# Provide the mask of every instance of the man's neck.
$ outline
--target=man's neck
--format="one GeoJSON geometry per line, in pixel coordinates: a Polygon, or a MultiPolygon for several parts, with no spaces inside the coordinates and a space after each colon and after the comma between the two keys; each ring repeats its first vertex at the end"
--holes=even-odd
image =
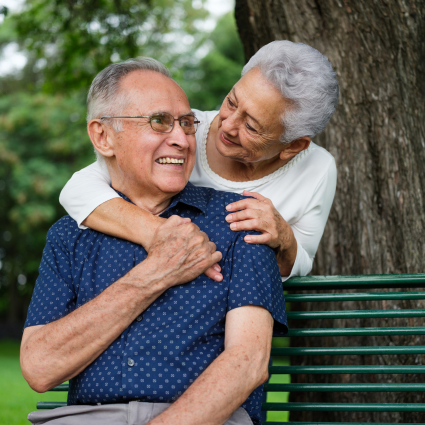
{"type": "Polygon", "coordinates": [[[176,195],[176,193],[165,193],[157,189],[142,187],[139,182],[134,181],[128,177],[124,179],[117,176],[113,169],[108,166],[108,168],[111,178],[111,185],[113,189],[121,193],[137,206],[149,212],[154,215],[159,215],[170,205],[172,197],[176,195]]]}

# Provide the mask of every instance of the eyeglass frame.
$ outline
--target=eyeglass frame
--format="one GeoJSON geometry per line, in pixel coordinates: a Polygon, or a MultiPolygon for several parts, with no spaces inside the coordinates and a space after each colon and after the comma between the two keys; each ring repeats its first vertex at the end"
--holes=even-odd
{"type": "Polygon", "coordinates": [[[191,135],[195,134],[198,128],[197,124],[201,124],[200,123],[199,119],[198,121],[196,117],[197,116],[188,114],[184,115],[179,118],[174,118],[171,114],[167,113],[166,114],[170,115],[173,119],[173,124],[171,127],[170,131],[161,131],[155,130],[152,126],[152,118],[159,116],[164,115],[164,113],[158,113],[151,116],[115,116],[117,117],[109,116],[104,116],[100,117],[101,120],[106,119],[114,119],[137,118],[149,118],[149,122],[151,127],[153,131],[160,133],[167,134],[172,132],[174,128],[174,123],[175,121],[179,121],[180,126],[184,132],[182,125],[181,127],[181,119],[182,119],[189,116],[194,118],[195,119],[194,124],[196,124],[194,133],[184,133],[187,135],[191,135]]]}

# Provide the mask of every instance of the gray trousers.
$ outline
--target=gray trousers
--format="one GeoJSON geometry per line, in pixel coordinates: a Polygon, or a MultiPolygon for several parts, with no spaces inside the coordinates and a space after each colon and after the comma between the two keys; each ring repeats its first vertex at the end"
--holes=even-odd
{"type": "MultiPolygon", "coordinates": [[[[172,404],[166,403],[153,403],[132,401],[127,404],[83,405],[77,405],[67,406],[50,410],[44,410],[32,412],[28,416],[28,420],[34,425],[48,424],[49,425],[145,425],[151,420],[167,409],[172,404]]],[[[233,414],[224,425],[252,425],[252,422],[248,414],[241,406],[233,414]]]]}

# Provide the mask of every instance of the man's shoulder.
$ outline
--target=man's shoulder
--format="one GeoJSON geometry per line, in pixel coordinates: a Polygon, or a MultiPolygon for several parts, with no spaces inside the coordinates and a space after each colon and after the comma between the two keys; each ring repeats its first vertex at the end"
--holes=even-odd
{"type": "Polygon", "coordinates": [[[56,222],[52,225],[47,234],[47,242],[51,241],[55,241],[64,245],[68,246],[73,244],[82,235],[87,235],[92,232],[88,230],[84,230],[79,228],[77,222],[73,218],[68,215],[61,218],[56,222]]]}
{"type": "Polygon", "coordinates": [[[211,188],[205,187],[195,186],[189,183],[190,189],[195,193],[197,197],[201,198],[202,197],[205,201],[206,207],[208,211],[213,210],[214,214],[221,215],[227,215],[228,213],[225,208],[228,204],[236,202],[247,197],[236,193],[221,191],[211,188]]]}

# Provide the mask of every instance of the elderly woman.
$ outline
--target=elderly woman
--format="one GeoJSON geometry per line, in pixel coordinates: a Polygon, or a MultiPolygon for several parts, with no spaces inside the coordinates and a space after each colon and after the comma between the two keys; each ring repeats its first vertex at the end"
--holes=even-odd
{"type": "MultiPolygon", "coordinates": [[[[336,75],[328,59],[315,49],[304,44],[287,41],[274,41],[260,49],[243,68],[242,77],[234,86],[224,101],[219,112],[194,111],[200,122],[196,135],[197,147],[196,165],[189,181],[195,185],[211,187],[218,190],[242,193],[249,197],[226,207],[229,213],[226,219],[232,230],[255,230],[262,234],[246,236],[245,241],[252,244],[267,244],[275,250],[282,277],[303,276],[311,271],[313,260],[326,223],[333,200],[336,184],[336,168],[333,156],[310,140],[322,131],[336,108],[339,90],[336,75]]],[[[81,227],[88,226],[99,231],[141,244],[148,250],[155,230],[163,220],[121,199],[110,186],[110,178],[106,169],[97,162],[75,174],[62,191],[60,202],[81,227]]],[[[206,273],[214,280],[222,280],[217,266],[206,273]]]]}

